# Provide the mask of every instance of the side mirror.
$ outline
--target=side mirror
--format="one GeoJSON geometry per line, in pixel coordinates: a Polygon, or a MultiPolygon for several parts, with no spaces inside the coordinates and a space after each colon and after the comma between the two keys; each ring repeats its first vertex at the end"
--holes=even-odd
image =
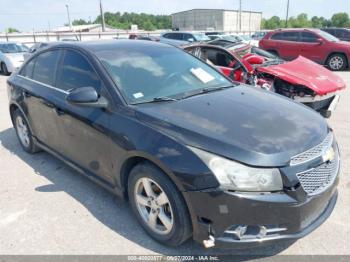
{"type": "Polygon", "coordinates": [[[69,93],[66,97],[67,102],[68,102],[75,105],[82,106],[101,108],[105,108],[108,106],[108,102],[105,98],[101,97],[99,97],[99,95],[96,90],[92,87],[80,87],[72,90],[69,93]]]}
{"type": "Polygon", "coordinates": [[[315,41],[319,44],[322,45],[324,42],[325,41],[321,38],[319,38],[315,41]]]}

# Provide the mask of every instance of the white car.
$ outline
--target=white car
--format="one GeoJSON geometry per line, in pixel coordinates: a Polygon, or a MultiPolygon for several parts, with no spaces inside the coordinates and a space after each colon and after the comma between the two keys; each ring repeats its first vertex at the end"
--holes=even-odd
{"type": "Polygon", "coordinates": [[[247,35],[239,35],[240,39],[241,38],[243,42],[248,44],[252,46],[259,47],[259,40],[253,39],[251,36],[247,35]]]}
{"type": "Polygon", "coordinates": [[[30,49],[26,46],[20,43],[10,42],[0,42],[0,68],[1,72],[5,75],[9,75],[21,66],[25,59],[24,56],[29,50],[30,49]]]}
{"type": "Polygon", "coordinates": [[[213,40],[220,39],[236,43],[239,42],[240,42],[254,46],[258,47],[259,43],[260,42],[249,37],[251,36],[232,34],[218,34],[216,35],[209,35],[209,37],[213,40]]]}

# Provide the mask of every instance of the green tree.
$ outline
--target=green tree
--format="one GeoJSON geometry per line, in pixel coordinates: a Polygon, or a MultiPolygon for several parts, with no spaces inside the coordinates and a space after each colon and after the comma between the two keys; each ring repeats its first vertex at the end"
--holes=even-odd
{"type": "Polygon", "coordinates": [[[20,31],[19,30],[15,28],[9,27],[9,29],[8,27],[6,31],[8,32],[6,33],[19,33],[20,31]]]}
{"type": "Polygon", "coordinates": [[[91,23],[83,19],[75,19],[77,20],[73,20],[72,25],[75,25],[73,26],[78,25],[86,25],[91,24],[91,23]]]}
{"type": "Polygon", "coordinates": [[[301,28],[310,27],[312,26],[312,22],[308,19],[308,15],[305,13],[300,13],[296,18],[294,17],[290,17],[288,23],[288,27],[297,28],[301,28]]]}
{"type": "Polygon", "coordinates": [[[283,27],[283,22],[278,16],[274,16],[269,19],[264,19],[262,23],[262,28],[267,29],[275,29],[283,27]]]}
{"type": "Polygon", "coordinates": [[[337,27],[349,27],[350,25],[350,19],[348,13],[344,13],[346,12],[342,13],[338,13],[333,15],[331,19],[332,25],[332,26],[337,27]]]}
{"type": "Polygon", "coordinates": [[[314,28],[320,28],[324,27],[324,25],[326,21],[327,20],[323,17],[314,16],[313,18],[312,16],[311,22],[311,26],[314,28]]]}

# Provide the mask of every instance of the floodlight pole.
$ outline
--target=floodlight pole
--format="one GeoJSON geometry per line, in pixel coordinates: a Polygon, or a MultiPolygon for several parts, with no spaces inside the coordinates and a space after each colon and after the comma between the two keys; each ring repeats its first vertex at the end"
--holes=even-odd
{"type": "Polygon", "coordinates": [[[67,14],[69,26],[71,31],[73,31],[72,28],[72,26],[70,16],[69,7],[67,3],[66,5],[65,5],[67,10],[67,14]]]}
{"type": "Polygon", "coordinates": [[[287,28],[288,27],[289,13],[290,0],[287,0],[287,9],[286,16],[285,27],[287,28]]]}
{"type": "Polygon", "coordinates": [[[241,33],[242,29],[242,0],[239,0],[239,30],[241,33]]]}
{"type": "Polygon", "coordinates": [[[100,12],[102,24],[102,31],[105,32],[105,21],[103,9],[102,4],[102,0],[100,0],[100,12]]]}

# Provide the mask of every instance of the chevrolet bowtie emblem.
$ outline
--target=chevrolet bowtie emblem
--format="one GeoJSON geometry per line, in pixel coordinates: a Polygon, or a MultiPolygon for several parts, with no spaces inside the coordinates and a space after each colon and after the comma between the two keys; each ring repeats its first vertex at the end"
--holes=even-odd
{"type": "Polygon", "coordinates": [[[324,155],[322,157],[323,161],[326,162],[331,162],[333,161],[335,157],[335,153],[333,148],[329,148],[331,149],[328,149],[324,155]]]}

